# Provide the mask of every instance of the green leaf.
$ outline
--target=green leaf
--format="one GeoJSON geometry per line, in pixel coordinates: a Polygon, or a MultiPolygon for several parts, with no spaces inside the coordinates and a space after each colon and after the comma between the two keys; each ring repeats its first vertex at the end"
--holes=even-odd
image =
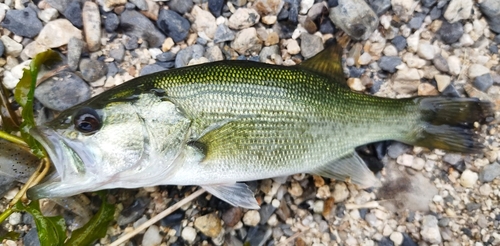
{"type": "Polygon", "coordinates": [[[101,206],[97,214],[93,216],[87,224],[81,228],[76,230],[72,232],[72,236],[65,244],[66,246],[77,245],[83,246],[86,245],[91,245],[95,241],[106,236],[107,229],[110,223],[114,220],[115,206],[107,202],[105,191],[98,192],[98,193],[102,201],[101,206]]]}
{"type": "Polygon", "coordinates": [[[28,206],[24,206],[20,201],[13,207],[19,211],[25,211],[29,213],[33,216],[36,226],[40,243],[42,246],[55,245],[62,245],[66,239],[66,227],[64,219],[60,216],[50,217],[44,217],[40,210],[39,203],[38,201],[32,201],[28,206]]]}
{"type": "Polygon", "coordinates": [[[19,239],[20,235],[19,233],[12,231],[10,231],[5,234],[6,235],[0,236],[0,242],[6,239],[8,240],[12,240],[17,241],[19,239]]]}
{"type": "Polygon", "coordinates": [[[35,123],[33,111],[33,104],[34,94],[39,68],[42,64],[57,61],[61,59],[57,52],[50,50],[37,54],[32,61],[29,69],[24,69],[23,76],[15,89],[14,96],[17,102],[23,107],[22,116],[23,120],[20,131],[22,137],[30,147],[32,151],[37,157],[42,158],[45,156],[45,152],[42,147],[29,133],[30,129],[34,127],[35,123]]]}
{"type": "Polygon", "coordinates": [[[0,85],[0,116],[2,121],[2,125],[6,132],[18,131],[19,129],[20,124],[20,120],[13,110],[9,101],[9,91],[2,85],[0,85]]]}

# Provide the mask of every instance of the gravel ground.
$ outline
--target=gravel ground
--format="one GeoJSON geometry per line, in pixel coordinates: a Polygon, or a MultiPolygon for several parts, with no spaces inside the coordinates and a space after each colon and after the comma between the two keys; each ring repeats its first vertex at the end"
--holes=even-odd
{"type": "MultiPolygon", "coordinates": [[[[12,89],[22,75],[21,71],[35,54],[49,48],[59,51],[68,67],[37,87],[36,99],[47,108],[58,112],[135,77],[162,70],[225,59],[251,60],[288,66],[297,64],[323,49],[325,41],[337,35],[341,29],[353,39],[345,50],[344,66],[348,84],[353,90],[385,97],[399,98],[420,95],[472,96],[492,101],[500,106],[500,70],[498,50],[500,42],[500,2],[496,0],[332,0],[326,1],[304,0],[177,0],[163,1],[141,0],[46,0],[30,2],[26,0],[1,0],[0,5],[0,69],[5,87],[12,89]]],[[[376,143],[360,149],[373,169],[385,168],[378,174],[385,185],[379,189],[360,190],[353,185],[309,175],[298,174],[283,180],[262,180],[248,183],[262,203],[261,210],[249,210],[232,207],[207,194],[190,203],[132,239],[127,245],[241,245],[245,242],[257,245],[500,245],[500,128],[496,122],[479,128],[487,147],[482,155],[465,155],[410,146],[395,142],[376,143]]],[[[108,235],[96,245],[106,245],[194,191],[197,187],[178,187],[170,186],[127,190],[112,190],[109,198],[120,210],[117,221],[108,230],[108,235]]],[[[26,214],[14,213],[1,227],[0,231],[18,231],[22,237],[18,242],[6,240],[5,245],[38,245],[32,217],[26,214]]],[[[0,205],[2,209],[18,188],[14,188],[5,194],[0,205]]],[[[73,223],[79,222],[71,214],[63,213],[73,223]]],[[[55,208],[47,201],[44,209],[55,208]]],[[[93,197],[87,200],[93,209],[93,197]]]]}

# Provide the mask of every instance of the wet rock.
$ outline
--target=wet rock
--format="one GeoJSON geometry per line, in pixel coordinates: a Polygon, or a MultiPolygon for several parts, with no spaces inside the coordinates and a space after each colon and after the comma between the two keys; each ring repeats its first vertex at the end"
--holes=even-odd
{"type": "Polygon", "coordinates": [[[486,91],[493,85],[493,81],[492,77],[490,73],[488,73],[475,77],[473,83],[474,87],[475,87],[480,90],[485,92],[486,91]]]}
{"type": "Polygon", "coordinates": [[[160,47],[165,39],[165,37],[147,17],[136,11],[130,10],[126,10],[121,14],[120,19],[120,25],[123,29],[126,35],[130,36],[134,36],[138,38],[141,38],[148,43],[149,47],[160,47]]]}
{"type": "Polygon", "coordinates": [[[353,39],[360,40],[366,40],[373,32],[376,28],[378,24],[378,18],[371,8],[367,5],[365,1],[361,0],[339,0],[339,6],[334,8],[330,9],[330,13],[329,17],[337,27],[339,27],[352,37],[353,39]]]}
{"type": "Polygon", "coordinates": [[[476,182],[478,179],[478,174],[468,169],[464,171],[460,177],[460,183],[463,187],[468,188],[472,188],[475,186],[476,182]]]}
{"type": "Polygon", "coordinates": [[[463,25],[459,22],[451,23],[444,21],[443,21],[442,25],[438,32],[440,36],[442,41],[447,44],[453,44],[457,42],[462,36],[464,33],[463,25]]]}
{"type": "Polygon", "coordinates": [[[80,2],[78,1],[71,1],[66,8],[63,13],[64,16],[76,27],[81,29],[83,26],[82,7],[80,2]]]}
{"type": "Polygon", "coordinates": [[[306,33],[302,33],[300,37],[301,41],[301,46],[300,44],[301,49],[301,53],[304,58],[307,59],[315,55],[324,49],[322,38],[315,35],[310,34],[306,33]]]}
{"type": "Polygon", "coordinates": [[[32,8],[29,7],[22,10],[13,10],[7,11],[6,15],[4,19],[1,23],[1,26],[7,29],[17,35],[30,38],[33,38],[39,34],[43,26],[42,22],[38,19],[37,14],[32,8]]]}
{"type": "Polygon", "coordinates": [[[96,51],[100,48],[101,30],[101,20],[97,4],[89,1],[86,1],[83,7],[82,13],[83,27],[85,38],[89,51],[96,51]]]}
{"type": "Polygon", "coordinates": [[[433,6],[437,3],[437,0],[422,0],[421,2],[423,6],[429,8],[433,6]]]}
{"type": "Polygon", "coordinates": [[[191,0],[172,0],[168,2],[168,5],[171,10],[175,11],[180,14],[188,13],[193,7],[193,1],[191,0]]]}
{"type": "Polygon", "coordinates": [[[460,94],[452,84],[451,84],[445,88],[441,93],[441,95],[451,97],[460,97],[460,94]]]}
{"type": "Polygon", "coordinates": [[[23,46],[6,35],[4,35],[0,37],[0,40],[5,48],[5,52],[7,56],[8,55],[15,57],[18,57],[23,49],[23,46]]]}
{"type": "Polygon", "coordinates": [[[485,166],[481,171],[479,175],[479,180],[482,182],[490,182],[494,180],[495,178],[500,176],[500,163],[499,165],[496,161],[495,163],[485,166]]]}
{"type": "Polygon", "coordinates": [[[157,55],[155,59],[158,59],[156,60],[163,62],[176,60],[175,59],[176,54],[172,52],[164,52],[164,53],[157,55]]]}
{"type": "Polygon", "coordinates": [[[487,19],[489,26],[491,30],[497,33],[500,33],[500,2],[496,0],[483,0],[479,5],[481,12],[484,14],[487,19]]]}
{"type": "Polygon", "coordinates": [[[73,37],[68,42],[68,51],[67,56],[68,64],[69,68],[73,71],[77,71],[79,63],[81,54],[85,45],[83,41],[80,39],[73,37]]]}
{"type": "Polygon", "coordinates": [[[157,72],[166,70],[165,68],[157,64],[151,64],[144,66],[141,70],[138,76],[141,76],[154,73],[157,72]]]}
{"type": "Polygon", "coordinates": [[[240,8],[236,10],[236,11],[229,19],[229,27],[233,29],[239,30],[251,27],[252,26],[259,22],[260,16],[255,9],[247,8],[240,8]]]}
{"type": "Polygon", "coordinates": [[[61,111],[87,100],[91,97],[91,90],[88,84],[84,82],[81,78],[74,74],[69,72],[62,72],[45,81],[38,86],[35,91],[35,97],[44,105],[49,108],[57,111],[61,111]]]}
{"type": "Polygon", "coordinates": [[[93,82],[101,78],[106,75],[107,71],[107,67],[105,63],[101,61],[97,60],[92,60],[87,58],[81,60],[79,66],[83,79],[88,82],[93,82]]]}
{"type": "Polygon", "coordinates": [[[143,236],[142,243],[143,246],[152,246],[159,245],[162,241],[162,236],[160,235],[160,231],[157,225],[151,225],[146,231],[143,236]]]}
{"type": "Polygon", "coordinates": [[[451,23],[453,23],[463,19],[467,19],[470,18],[472,9],[473,1],[471,0],[451,0],[448,5],[448,6],[445,11],[444,14],[445,19],[451,23]]]}
{"type": "Polygon", "coordinates": [[[391,6],[391,1],[389,0],[368,0],[368,2],[370,6],[377,15],[380,16],[384,14],[391,6]]]}
{"type": "Polygon", "coordinates": [[[162,9],[159,13],[157,22],[158,28],[164,32],[167,36],[172,38],[175,43],[182,41],[186,39],[189,33],[190,24],[188,20],[184,18],[174,11],[162,9]]]}
{"type": "Polygon", "coordinates": [[[427,215],[423,217],[422,223],[422,227],[420,232],[420,236],[421,234],[423,240],[429,243],[435,244],[439,244],[442,240],[438,225],[438,222],[436,217],[432,215],[427,215]]]}
{"type": "Polygon", "coordinates": [[[229,227],[234,227],[241,219],[243,215],[242,209],[239,207],[233,207],[224,212],[222,216],[222,220],[223,220],[225,225],[229,227]]]}
{"type": "Polygon", "coordinates": [[[406,38],[405,38],[402,36],[396,36],[396,37],[392,39],[391,43],[395,46],[398,51],[399,52],[405,49],[407,44],[406,38]]]}
{"type": "Polygon", "coordinates": [[[108,70],[106,77],[112,77],[116,75],[119,71],[118,67],[115,62],[111,62],[107,64],[108,68],[107,70],[108,70]]]}
{"type": "Polygon", "coordinates": [[[432,19],[430,20],[435,20],[441,17],[442,13],[442,9],[437,7],[438,6],[436,6],[432,8],[429,14],[429,17],[432,19]]]}
{"type": "Polygon", "coordinates": [[[251,27],[251,28],[244,29],[240,31],[236,34],[235,38],[231,43],[231,48],[232,48],[240,54],[251,54],[251,53],[260,51],[262,46],[262,41],[257,37],[257,33],[255,28],[251,27]]]}
{"type": "Polygon", "coordinates": [[[396,67],[402,63],[402,61],[400,57],[392,56],[384,56],[382,57],[381,57],[378,63],[379,67],[383,70],[391,73],[395,73],[396,71],[396,67]]]}
{"type": "Polygon", "coordinates": [[[229,29],[229,27],[224,24],[219,24],[221,25],[218,25],[215,33],[214,40],[215,43],[219,43],[223,42],[230,41],[234,40],[235,36],[235,35],[233,31],[229,29]]]}
{"type": "Polygon", "coordinates": [[[210,11],[216,18],[220,16],[222,12],[222,10],[224,6],[224,0],[208,0],[208,7],[210,11]]]}
{"type": "Polygon", "coordinates": [[[198,217],[194,222],[194,224],[195,228],[202,232],[205,235],[212,238],[216,237],[221,233],[222,229],[222,224],[220,218],[215,213],[211,213],[206,215],[198,217]]]}
{"type": "Polygon", "coordinates": [[[57,19],[50,22],[45,25],[38,36],[35,41],[39,44],[47,47],[54,48],[64,45],[68,44],[69,40],[73,37],[80,39],[82,39],[82,35],[81,31],[72,25],[68,20],[64,19],[57,19]]]}
{"type": "Polygon", "coordinates": [[[115,13],[109,12],[105,14],[103,19],[104,21],[104,26],[105,30],[109,33],[113,33],[118,27],[120,23],[118,16],[115,13]]]}

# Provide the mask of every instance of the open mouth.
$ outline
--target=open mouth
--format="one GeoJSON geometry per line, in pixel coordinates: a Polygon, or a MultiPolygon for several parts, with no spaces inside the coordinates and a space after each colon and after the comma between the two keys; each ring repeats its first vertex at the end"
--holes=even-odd
{"type": "Polygon", "coordinates": [[[30,130],[30,134],[38,141],[39,141],[47,152],[58,173],[63,180],[65,171],[64,163],[70,164],[68,155],[63,152],[67,148],[62,139],[57,132],[45,126],[38,126],[30,130]]]}

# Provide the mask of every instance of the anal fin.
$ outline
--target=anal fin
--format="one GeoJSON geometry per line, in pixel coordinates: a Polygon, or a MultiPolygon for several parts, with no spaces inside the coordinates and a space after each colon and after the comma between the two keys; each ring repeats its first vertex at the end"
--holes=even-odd
{"type": "Polygon", "coordinates": [[[229,184],[222,184],[204,185],[201,187],[213,195],[226,202],[236,207],[240,207],[250,209],[259,209],[260,207],[257,202],[254,196],[254,193],[250,190],[246,184],[242,183],[233,183],[229,184]]]}
{"type": "Polygon", "coordinates": [[[362,159],[357,153],[353,151],[341,158],[325,165],[312,171],[311,173],[325,177],[330,178],[337,180],[344,181],[349,181],[364,188],[373,187],[377,187],[382,186],[380,182],[369,169],[366,165],[362,159]]]}

